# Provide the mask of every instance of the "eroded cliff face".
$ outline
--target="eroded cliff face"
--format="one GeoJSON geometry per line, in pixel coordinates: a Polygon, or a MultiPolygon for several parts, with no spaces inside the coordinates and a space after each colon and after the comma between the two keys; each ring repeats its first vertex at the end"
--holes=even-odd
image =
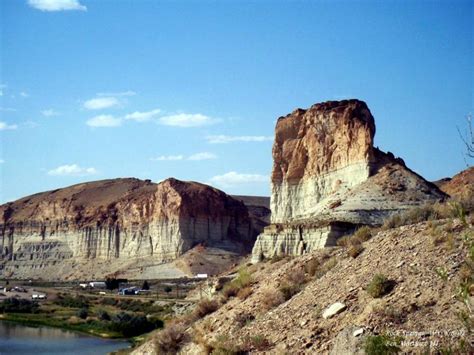
{"type": "Polygon", "coordinates": [[[373,140],[375,129],[374,120],[365,102],[356,100],[338,102],[334,101],[313,105],[309,110],[303,110],[299,109],[288,115],[278,119],[273,150],[272,194],[271,199],[272,222],[277,223],[310,216],[312,207],[338,188],[354,186],[366,180],[370,175],[371,163],[374,163],[373,140]]]}
{"type": "Polygon", "coordinates": [[[118,260],[128,261],[139,258],[152,258],[154,262],[161,263],[173,260],[198,244],[210,246],[241,253],[248,251],[262,227],[253,221],[243,203],[232,198],[221,191],[202,184],[169,179],[157,184],[136,179],[114,179],[80,184],[66,188],[34,195],[0,206],[0,215],[4,217],[0,226],[3,275],[11,274],[24,277],[38,276],[42,270],[48,270],[48,275],[42,275],[43,279],[62,279],[65,270],[79,263],[89,267],[96,262],[108,262],[119,265],[118,260]]]}
{"type": "Polygon", "coordinates": [[[374,119],[365,103],[358,100],[329,101],[314,105],[308,110],[299,109],[288,115],[278,119],[273,150],[272,194],[271,199],[271,224],[258,238],[253,251],[253,261],[279,254],[299,255],[321,247],[334,245],[336,239],[362,225],[380,225],[388,216],[406,209],[444,199],[446,195],[435,186],[407,168],[402,160],[373,147],[375,131],[374,119]]]}

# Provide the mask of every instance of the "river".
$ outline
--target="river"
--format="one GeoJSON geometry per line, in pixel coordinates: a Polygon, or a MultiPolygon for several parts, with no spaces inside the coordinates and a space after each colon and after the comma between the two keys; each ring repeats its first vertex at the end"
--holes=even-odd
{"type": "Polygon", "coordinates": [[[1,321],[0,322],[0,354],[33,354],[37,355],[46,354],[106,354],[110,352],[129,347],[131,344],[123,340],[115,340],[103,339],[86,335],[80,333],[49,327],[32,327],[1,321]]]}

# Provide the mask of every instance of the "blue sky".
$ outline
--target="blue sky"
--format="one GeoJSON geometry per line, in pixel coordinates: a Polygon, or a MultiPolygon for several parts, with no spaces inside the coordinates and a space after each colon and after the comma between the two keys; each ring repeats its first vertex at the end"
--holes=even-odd
{"type": "Polygon", "coordinates": [[[0,203],[37,192],[91,180],[119,177],[135,177],[157,181],[170,177],[211,183],[229,193],[269,195],[269,177],[272,165],[271,146],[276,119],[298,107],[305,108],[320,101],[355,98],[366,101],[377,121],[376,145],[404,158],[409,167],[429,179],[436,179],[454,174],[464,168],[463,149],[456,128],[473,109],[473,1],[165,1],[5,0],[0,2],[1,47],[0,80],[0,166],[1,176],[0,203]]]}

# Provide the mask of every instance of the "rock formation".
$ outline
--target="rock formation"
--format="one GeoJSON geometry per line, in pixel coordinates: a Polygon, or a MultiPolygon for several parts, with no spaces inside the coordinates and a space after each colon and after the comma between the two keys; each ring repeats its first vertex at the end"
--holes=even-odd
{"type": "Polygon", "coordinates": [[[440,189],[452,197],[463,200],[464,199],[473,199],[474,195],[474,167],[470,167],[465,170],[457,174],[451,178],[447,178],[440,180],[435,183],[440,189]]]}
{"type": "Polygon", "coordinates": [[[274,162],[272,176],[271,217],[272,225],[265,228],[265,232],[259,236],[253,250],[253,261],[277,254],[301,254],[319,247],[334,245],[338,237],[353,230],[361,225],[379,225],[390,215],[415,206],[440,200],[446,197],[438,188],[407,168],[402,160],[373,147],[375,131],[374,119],[366,104],[358,100],[328,101],[314,105],[308,110],[298,109],[277,121],[273,155],[274,162]]]}
{"type": "Polygon", "coordinates": [[[39,276],[49,279],[62,278],[67,269],[74,269],[74,264],[84,264],[89,268],[99,262],[122,264],[138,258],[151,258],[156,264],[171,261],[195,246],[200,244],[240,253],[249,251],[261,227],[261,221],[254,223],[243,203],[234,199],[217,189],[198,183],[168,179],[158,184],[136,179],[115,179],[79,184],[67,188],[37,194],[0,206],[0,212],[3,217],[0,227],[1,241],[2,271],[4,275],[14,274],[18,277],[30,277],[39,276]]]}

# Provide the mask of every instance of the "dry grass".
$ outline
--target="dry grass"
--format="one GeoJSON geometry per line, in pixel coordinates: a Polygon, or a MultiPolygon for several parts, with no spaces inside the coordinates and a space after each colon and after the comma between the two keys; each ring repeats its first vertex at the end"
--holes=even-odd
{"type": "Polygon", "coordinates": [[[155,338],[154,341],[159,354],[173,354],[177,353],[182,345],[186,340],[185,327],[181,325],[177,324],[171,324],[163,330],[158,333],[155,338]]]}
{"type": "Polygon", "coordinates": [[[358,244],[350,247],[347,252],[352,258],[356,258],[359,255],[364,251],[364,247],[360,244],[358,244]]]}
{"type": "Polygon", "coordinates": [[[372,297],[376,298],[380,298],[389,293],[393,287],[393,284],[389,281],[385,275],[381,274],[376,274],[366,288],[366,290],[372,297]]]}
{"type": "Polygon", "coordinates": [[[252,288],[249,286],[243,288],[238,291],[237,296],[240,300],[244,300],[248,298],[253,292],[252,288]]]}
{"type": "Polygon", "coordinates": [[[261,298],[262,304],[262,308],[264,311],[268,311],[284,302],[285,300],[284,296],[280,290],[272,289],[268,288],[263,291],[263,293],[261,298]]]}
{"type": "Polygon", "coordinates": [[[205,316],[214,312],[219,308],[219,304],[216,300],[204,299],[197,304],[193,312],[193,316],[197,319],[203,318],[205,316]]]}

